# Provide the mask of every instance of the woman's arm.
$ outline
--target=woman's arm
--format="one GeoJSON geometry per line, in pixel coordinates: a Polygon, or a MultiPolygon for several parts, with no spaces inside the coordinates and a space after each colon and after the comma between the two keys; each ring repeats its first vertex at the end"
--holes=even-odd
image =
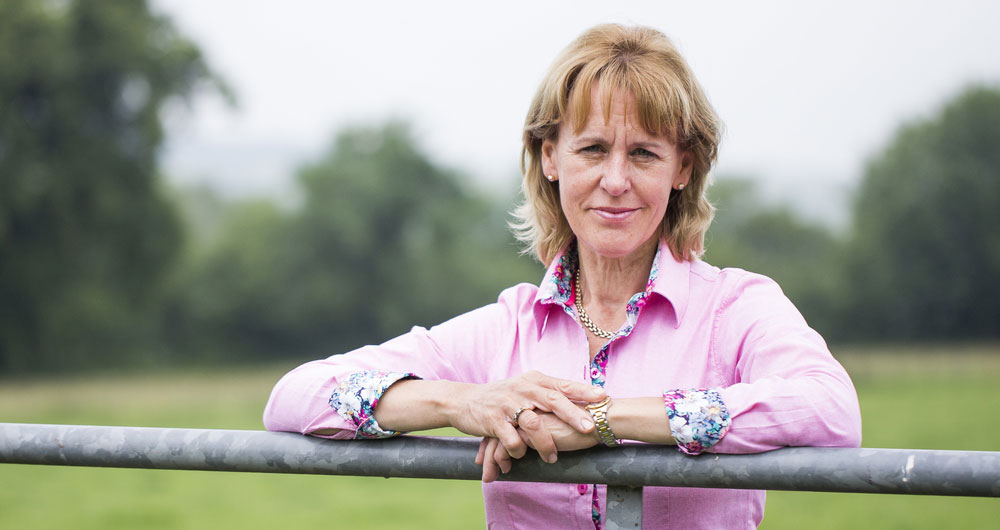
{"type": "Polygon", "coordinates": [[[455,428],[467,434],[502,440],[509,454],[516,458],[522,457],[526,451],[525,442],[538,451],[546,462],[556,462],[557,446],[547,424],[536,420],[538,414],[549,414],[563,426],[585,435],[593,431],[594,426],[589,413],[576,405],[573,401],[589,402],[602,399],[605,395],[603,389],[586,384],[553,378],[537,372],[529,372],[515,378],[483,384],[458,383],[447,381],[399,381],[382,396],[375,414],[378,422],[384,428],[399,431],[422,430],[446,426],[455,428]],[[519,428],[525,436],[523,440],[511,420],[514,412],[523,407],[527,407],[519,416],[519,428]]]}
{"type": "Polygon", "coordinates": [[[532,295],[517,288],[504,290],[497,302],[474,310],[429,329],[415,327],[405,334],[378,345],[365,346],[350,352],[307,363],[289,372],[275,385],[264,413],[264,424],[268,430],[289,431],[336,438],[379,437],[394,434],[380,428],[373,414],[383,394],[402,379],[424,379],[430,381],[486,382],[490,368],[501,351],[514,347],[516,316],[514,309],[520,299],[532,295]]]}
{"type": "MultiPolygon", "coordinates": [[[[611,400],[607,413],[607,423],[615,438],[656,444],[671,445],[693,438],[708,448],[724,436],[729,424],[728,415],[714,402],[699,403],[691,410],[680,410],[674,401],[681,392],[671,391],[663,397],[620,398],[611,400]],[[708,432],[707,436],[718,435],[711,439],[701,432],[686,432],[700,429],[708,432]],[[699,425],[690,425],[690,421],[699,422],[699,425]],[[717,424],[717,428],[713,429],[713,424],[717,424]]],[[[540,417],[547,429],[552,432],[558,450],[574,450],[588,447],[603,442],[596,431],[584,433],[560,424],[562,419],[552,414],[541,414],[540,417]]],[[[582,410],[586,410],[583,405],[576,405],[582,410]]],[[[697,389],[702,394],[707,393],[697,389]]]]}
{"type": "Polygon", "coordinates": [[[730,370],[737,382],[718,391],[733,421],[730,430],[713,450],[722,453],[755,453],[787,446],[823,446],[858,447],[861,441],[861,416],[856,392],[846,371],[833,357],[821,336],[809,327],[801,315],[773,281],[763,276],[746,273],[731,294],[731,303],[724,304],[718,313],[712,355],[723,366],[730,370]]]}
{"type": "Polygon", "coordinates": [[[582,383],[553,378],[537,372],[529,372],[510,379],[481,384],[438,380],[409,379],[411,373],[369,371],[351,372],[354,368],[327,361],[310,363],[286,375],[274,390],[265,411],[265,426],[270,430],[286,430],[336,438],[389,436],[405,431],[452,427],[471,435],[497,437],[505,440],[514,457],[524,456],[524,447],[510,419],[518,408],[528,408],[521,415],[520,422],[531,443],[543,453],[548,461],[555,462],[556,448],[544,425],[534,420],[535,413],[549,413],[583,433],[592,432],[593,424],[589,414],[575,405],[573,401],[589,402],[605,398],[603,389],[582,383]]]}
{"type": "Polygon", "coordinates": [[[613,399],[608,410],[608,423],[617,438],[666,445],[674,444],[675,440],[670,430],[667,415],[662,397],[646,397],[642,398],[633,398],[613,399]]]}
{"type": "MultiPolygon", "coordinates": [[[[305,364],[286,375],[276,386],[265,410],[264,419],[266,428],[337,438],[390,436],[402,431],[451,426],[469,434],[502,438],[510,444],[511,454],[522,457],[525,447],[509,419],[521,407],[551,413],[586,433],[593,429],[588,414],[579,410],[570,400],[592,401],[604,398],[604,391],[586,384],[557,379],[533,372],[502,381],[488,382],[489,367],[504,358],[513,348],[517,326],[515,314],[519,297],[533,299],[533,290],[513,288],[502,293],[499,302],[468,313],[428,330],[419,328],[379,346],[367,346],[356,351],[305,364]]],[[[532,443],[539,447],[550,461],[555,460],[556,447],[543,425],[532,420],[534,413],[529,410],[520,415],[532,443]]]]}

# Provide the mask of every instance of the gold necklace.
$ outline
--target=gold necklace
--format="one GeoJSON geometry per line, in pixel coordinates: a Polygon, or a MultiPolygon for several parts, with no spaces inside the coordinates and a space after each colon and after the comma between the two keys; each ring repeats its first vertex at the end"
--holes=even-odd
{"type": "Polygon", "coordinates": [[[585,328],[597,336],[603,338],[610,339],[614,337],[615,333],[604,330],[598,327],[588,316],[583,306],[582,299],[582,292],[580,280],[581,273],[579,267],[576,272],[575,287],[575,306],[577,310],[579,318],[585,328]]]}

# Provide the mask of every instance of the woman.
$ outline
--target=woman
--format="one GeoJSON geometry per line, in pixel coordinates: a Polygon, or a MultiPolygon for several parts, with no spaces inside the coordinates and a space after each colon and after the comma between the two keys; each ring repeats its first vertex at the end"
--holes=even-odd
{"type": "MultiPolygon", "coordinates": [[[[790,445],[857,446],[860,442],[860,417],[856,395],[848,376],[772,280],[740,270],[714,268],[698,259],[713,211],[705,196],[708,172],[717,154],[720,122],[683,59],[663,34],[649,28],[602,25],[585,32],[557,58],[535,97],[526,120],[522,157],[524,202],[515,213],[517,234],[548,268],[540,286],[518,285],[501,292],[498,301],[427,330],[419,327],[391,341],[304,365],[287,374],[275,387],[265,413],[266,428],[336,438],[392,436],[400,432],[447,426],[484,438],[476,462],[482,464],[488,525],[503,528],[602,527],[606,501],[604,486],[493,482],[532,446],[546,462],[555,462],[558,452],[628,440],[677,445],[682,452],[753,453],[790,445]]],[[[761,523],[765,492],[683,488],[645,488],[644,521],[653,528],[752,528],[761,523]]]]}

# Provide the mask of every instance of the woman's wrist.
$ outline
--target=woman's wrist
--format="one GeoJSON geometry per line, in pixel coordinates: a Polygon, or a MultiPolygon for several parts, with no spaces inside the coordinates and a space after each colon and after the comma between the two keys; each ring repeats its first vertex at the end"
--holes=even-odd
{"type": "Polygon", "coordinates": [[[469,411],[469,403],[474,399],[474,393],[479,385],[472,383],[441,381],[442,385],[440,389],[440,393],[436,395],[436,399],[434,405],[440,413],[445,426],[459,429],[467,418],[469,411]]]}
{"type": "Polygon", "coordinates": [[[657,444],[671,445],[676,442],[671,434],[668,421],[661,396],[648,398],[615,398],[607,413],[607,423],[617,438],[640,441],[657,444]]]}
{"type": "Polygon", "coordinates": [[[462,400],[454,398],[462,391],[459,387],[470,386],[469,384],[437,380],[404,380],[396,383],[387,389],[375,408],[374,415],[379,424],[384,428],[400,431],[414,431],[453,426],[452,420],[457,416],[457,405],[462,400]]]}
{"type": "Polygon", "coordinates": [[[620,444],[620,440],[611,429],[608,419],[608,412],[612,403],[612,398],[609,396],[599,402],[586,405],[586,409],[592,417],[595,426],[594,430],[600,442],[606,446],[613,447],[620,444]]]}

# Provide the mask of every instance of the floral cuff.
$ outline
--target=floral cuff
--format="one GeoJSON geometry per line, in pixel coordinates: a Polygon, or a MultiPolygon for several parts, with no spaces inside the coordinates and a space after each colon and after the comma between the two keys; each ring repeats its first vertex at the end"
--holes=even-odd
{"type": "Polygon", "coordinates": [[[397,435],[398,431],[383,430],[378,424],[374,417],[374,410],[383,393],[394,383],[403,379],[420,378],[412,373],[369,371],[352,373],[346,382],[341,382],[334,391],[329,400],[329,405],[336,410],[341,417],[355,425],[356,429],[355,438],[385,438],[397,435]]]}
{"type": "Polygon", "coordinates": [[[718,443],[730,428],[731,419],[727,409],[718,391],[707,389],[688,389],[666,391],[663,396],[671,432],[680,450],[688,455],[697,455],[718,443]]]}

